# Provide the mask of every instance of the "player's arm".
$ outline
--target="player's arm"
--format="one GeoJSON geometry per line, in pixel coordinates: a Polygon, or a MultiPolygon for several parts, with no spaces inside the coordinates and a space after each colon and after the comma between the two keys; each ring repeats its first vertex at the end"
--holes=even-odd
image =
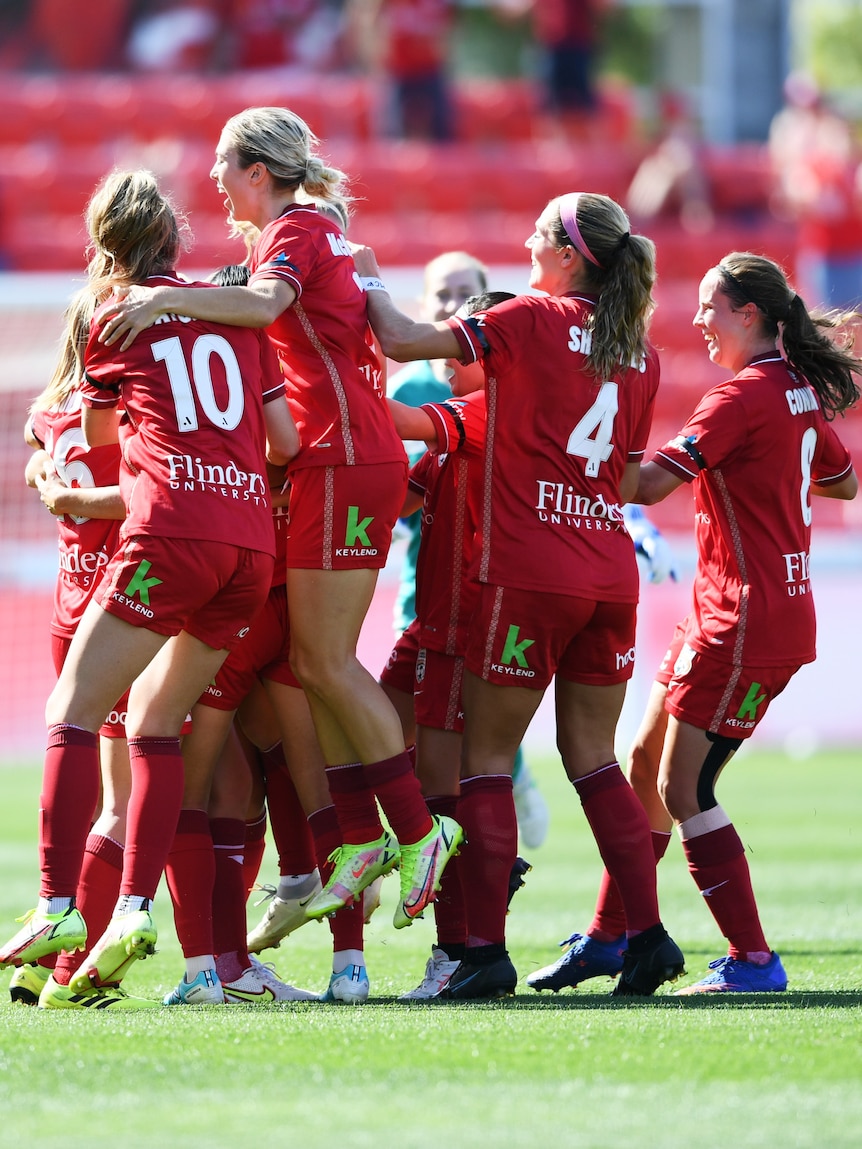
{"type": "Polygon", "coordinates": [[[43,479],[49,474],[53,472],[53,462],[49,453],[39,446],[34,451],[28,460],[25,469],[25,481],[28,486],[35,488],[39,479],[43,479]]]}
{"type": "Polygon", "coordinates": [[[38,479],[36,485],[39,490],[41,500],[52,515],[59,516],[66,514],[91,519],[101,519],[120,520],[125,518],[125,508],[118,485],[99,487],[69,487],[53,472],[43,479],[38,479]]]}
{"type": "Polygon", "coordinates": [[[205,321],[256,328],[267,327],[295,301],[297,292],[287,281],[279,278],[262,278],[247,286],[206,289],[164,286],[150,288],[135,286],[121,299],[113,299],[99,311],[96,321],[102,326],[99,342],[110,346],[121,340],[120,351],[126,350],[140,332],[151,326],[161,314],[177,314],[205,321]]]}
{"type": "Polygon", "coordinates": [[[264,404],[263,411],[267,437],[267,461],[278,466],[283,466],[298,453],[300,446],[299,434],[285,398],[283,394],[272,401],[264,404]]]}
{"type": "MultiPolygon", "coordinates": [[[[371,288],[365,282],[368,318],[385,356],[399,362],[427,359],[462,359],[463,350],[456,335],[446,322],[434,323],[417,322],[397,309],[387,291],[381,288],[371,288]]],[[[372,279],[379,283],[379,269],[375,254],[371,248],[351,244],[356,270],[364,280],[372,279]]]]}
{"type": "Polygon", "coordinates": [[[424,500],[423,496],[420,492],[408,487],[399,517],[406,518],[414,513],[422,507],[424,500]]]}
{"type": "Polygon", "coordinates": [[[85,403],[82,407],[82,417],[81,422],[85,440],[88,446],[92,448],[117,443],[119,439],[119,415],[116,407],[92,408],[85,403]]]}
{"type": "MultiPolygon", "coordinates": [[[[683,484],[684,480],[663,467],[652,461],[638,466],[637,485],[633,495],[624,501],[645,505],[652,505],[661,501],[683,484]]],[[[633,464],[628,464],[625,481],[629,478],[628,469],[633,464]]]]}
{"type": "Polygon", "coordinates": [[[854,499],[858,490],[858,479],[852,467],[850,473],[837,483],[827,484],[820,484],[812,482],[811,489],[812,494],[822,497],[835,499],[850,500],[854,499]]]}
{"type": "Polygon", "coordinates": [[[422,408],[413,407],[391,398],[386,399],[398,435],[404,440],[424,440],[430,449],[435,450],[437,443],[437,431],[429,414],[422,408]]]}

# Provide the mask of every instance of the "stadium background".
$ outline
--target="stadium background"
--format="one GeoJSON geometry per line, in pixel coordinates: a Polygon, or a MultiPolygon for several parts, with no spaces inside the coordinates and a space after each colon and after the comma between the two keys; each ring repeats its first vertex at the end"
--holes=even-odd
{"type": "MultiPolygon", "coordinates": [[[[689,230],[672,214],[644,228],[658,244],[660,283],[652,337],[662,351],[663,386],[651,443],[656,446],[676,430],[704,389],[720,379],[691,324],[699,278],[726,250],[747,248],[767,254],[793,272],[796,256],[796,227],[771,210],[772,177],[764,139],[770,116],[780,107],[780,80],[789,67],[794,6],[787,0],[618,6],[655,22],[631,24],[636,34],[666,32],[650,77],[602,73],[589,138],[565,141],[541,129],[540,86],[530,74],[495,75],[487,63],[491,27],[475,3],[459,10],[463,33],[452,86],[457,134],[451,143],[385,138],[381,130],[382,79],[346,69],[322,76],[311,69],[273,68],[223,72],[77,71],[4,67],[0,43],[0,311],[0,699],[5,716],[0,762],[39,758],[44,742],[43,705],[52,681],[47,625],[56,563],[56,525],[22,478],[28,452],[21,435],[29,401],[42,389],[53,366],[65,303],[80,280],[84,245],[82,210],[97,180],[114,166],[153,169],[189,217],[196,244],[180,268],[190,276],[242,258],[243,250],[227,238],[221,202],[207,176],[220,129],[228,115],[251,104],[286,104],[303,116],[323,141],[323,153],[352,176],[356,205],[350,236],[375,247],[389,287],[401,306],[415,312],[423,263],[443,250],[465,249],[487,262],[494,288],[522,290],[528,273],[523,243],[546,199],[569,189],[588,188],[624,201],[631,179],[654,140],[656,95],[664,71],[687,89],[703,137],[697,154],[713,214],[709,228],[689,230]],[[733,74],[719,83],[717,65],[737,60],[744,51],[759,51],[763,65],[745,107],[729,98],[733,74]]],[[[858,653],[862,648],[862,615],[857,600],[862,570],[862,505],[817,500],[812,564],[820,625],[819,662],[801,672],[764,721],[761,738],[803,755],[822,743],[848,745],[862,742],[862,709],[858,704],[858,653]]],[[[682,491],[653,513],[674,544],[680,567],[680,582],[643,589],[638,655],[640,670],[628,711],[633,716],[675,621],[688,609],[693,561],[691,502],[682,491]]],[[[391,640],[391,600],[401,551],[397,543],[363,634],[362,658],[373,671],[383,665],[391,640]]],[[[840,429],[858,464],[862,456],[862,411],[849,414],[840,429]]],[[[550,744],[553,725],[545,703],[529,736],[534,743],[550,744]]]]}

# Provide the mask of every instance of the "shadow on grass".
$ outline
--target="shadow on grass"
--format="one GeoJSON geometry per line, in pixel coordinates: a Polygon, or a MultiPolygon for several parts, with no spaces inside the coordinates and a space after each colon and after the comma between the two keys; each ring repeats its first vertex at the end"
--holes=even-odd
{"type": "Polygon", "coordinates": [[[804,991],[773,993],[745,993],[702,994],[680,997],[665,995],[649,998],[614,998],[610,994],[564,993],[551,995],[541,994],[520,994],[488,1001],[453,1002],[440,999],[423,1002],[403,1002],[395,998],[375,998],[373,1004],[408,1009],[424,1008],[445,1009],[475,1008],[524,1011],[578,1011],[629,1010],[633,1008],[671,1010],[735,1009],[780,1011],[822,1009],[857,1009],[862,1003],[862,991],[848,990],[844,991],[804,991]]]}

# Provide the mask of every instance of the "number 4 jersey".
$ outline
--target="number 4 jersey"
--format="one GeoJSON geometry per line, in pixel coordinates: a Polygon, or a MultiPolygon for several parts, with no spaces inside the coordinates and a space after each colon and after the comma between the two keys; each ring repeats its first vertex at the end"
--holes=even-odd
{"type": "Polygon", "coordinates": [[[814,389],[793,373],[777,352],[755,360],[730,380],[706,393],[678,437],[657,451],[653,461],[693,485],[698,555],[694,586],[694,609],[685,640],[697,650],[708,651],[736,665],[789,666],[812,661],[815,656],[815,615],[810,582],[809,559],[812,512],[810,488],[812,481],[825,485],[843,480],[851,469],[850,456],[823,415],[814,389]]]}
{"type": "MultiPolygon", "coordinates": [[[[273,530],[266,475],[263,403],[285,400],[283,382],[271,347],[264,333],[246,328],[216,324],[171,314],[160,317],[153,326],[139,334],[127,351],[98,343],[99,326],[94,320],[85,356],[84,402],[95,409],[116,406],[122,399],[120,487],[127,510],[121,537],[144,534],[232,543],[237,546],[274,554],[273,530]]],[[[147,286],[167,285],[206,289],[211,286],[167,275],[147,279],[147,286]]]]}
{"type": "Polygon", "coordinates": [[[640,461],[646,448],[659,376],[658,360],[652,352],[638,365],[623,369],[610,380],[596,379],[588,361],[593,301],[585,296],[570,295],[555,297],[522,296],[470,317],[448,321],[460,340],[464,362],[482,358],[486,374],[487,422],[483,503],[477,540],[475,573],[482,582],[611,602],[637,602],[638,574],[633,544],[623,521],[620,487],[627,463],[640,461]]]}

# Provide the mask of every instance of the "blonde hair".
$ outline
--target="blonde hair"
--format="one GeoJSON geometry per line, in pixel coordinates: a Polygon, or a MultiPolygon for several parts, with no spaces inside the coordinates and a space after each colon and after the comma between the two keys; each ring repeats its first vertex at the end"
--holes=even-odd
{"type": "Polygon", "coordinates": [[[174,268],[181,251],[189,246],[190,233],[185,219],[160,190],[155,176],[149,171],[113,171],[98,185],[87,206],[85,217],[90,240],[88,274],[91,290],[98,295],[117,286],[129,286],[174,268]]]}
{"type": "Polygon", "coordinates": [[[56,363],[51,377],[43,392],[34,399],[29,409],[31,413],[59,408],[76,388],[83,375],[83,361],[92,319],[97,303],[96,297],[88,287],[78,292],[70,301],[64,313],[65,326],[56,363]]]}
{"type": "MultiPolygon", "coordinates": [[[[596,261],[583,260],[586,289],[597,296],[592,322],[592,348],[588,360],[596,376],[602,379],[610,379],[629,366],[640,362],[647,353],[647,326],[655,305],[652,293],[657,278],[655,244],[645,236],[631,235],[629,219],[623,208],[610,197],[593,193],[580,193],[577,202],[576,224],[581,238],[596,261]]],[[[566,230],[559,213],[560,198],[551,201],[557,210],[549,230],[558,248],[572,246],[580,250],[566,230]]]]}
{"type": "MultiPolygon", "coordinates": [[[[315,150],[320,141],[301,117],[284,107],[250,107],[227,120],[222,133],[235,149],[240,168],[245,169],[256,163],[264,164],[278,190],[305,192],[301,202],[315,201],[320,210],[330,209],[347,219],[351,198],[347,192],[348,178],[344,172],[325,164],[315,150]]],[[[231,234],[241,236],[249,247],[254,244],[260,230],[246,221],[234,221],[231,234]]]]}

